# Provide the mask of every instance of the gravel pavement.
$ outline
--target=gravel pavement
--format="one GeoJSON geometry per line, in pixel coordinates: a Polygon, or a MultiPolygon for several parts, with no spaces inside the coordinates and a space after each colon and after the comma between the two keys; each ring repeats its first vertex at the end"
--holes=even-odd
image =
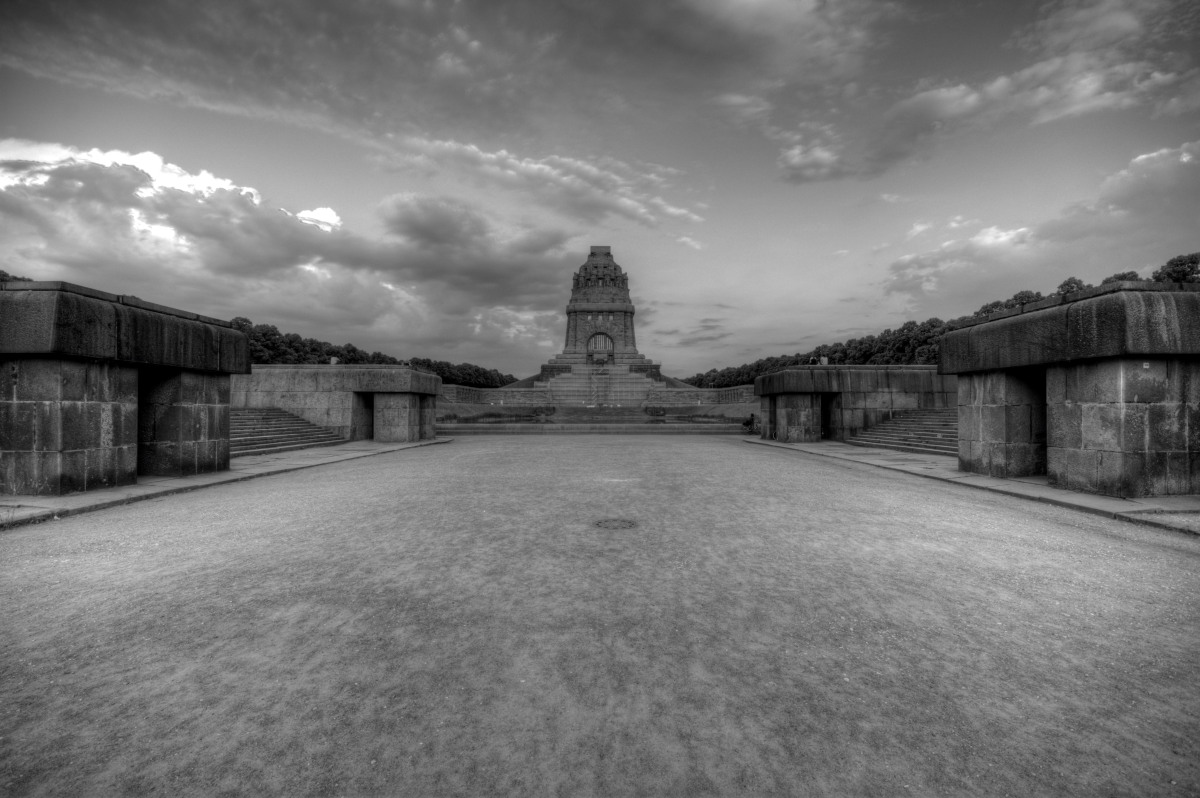
{"type": "Polygon", "coordinates": [[[0,533],[0,794],[570,795],[1200,795],[1200,538],[888,471],[713,437],[565,436],[471,438],[143,501],[0,533]]]}

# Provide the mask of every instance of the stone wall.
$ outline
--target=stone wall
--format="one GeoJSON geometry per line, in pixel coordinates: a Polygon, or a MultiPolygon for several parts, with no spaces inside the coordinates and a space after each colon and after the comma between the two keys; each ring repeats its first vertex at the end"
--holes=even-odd
{"type": "Polygon", "coordinates": [[[229,376],[165,369],[145,368],[140,371],[138,383],[137,452],[138,473],[143,475],[182,476],[227,469],[229,465],[229,418],[230,380],[229,376]]]}
{"type": "Polygon", "coordinates": [[[439,377],[404,366],[373,365],[254,365],[250,374],[234,376],[230,401],[233,408],[280,408],[319,426],[330,429],[348,440],[368,438],[387,441],[411,441],[435,438],[434,421],[437,394],[442,383],[439,377]]]}
{"type": "Polygon", "coordinates": [[[1001,477],[1013,477],[1044,474],[1046,467],[1046,404],[1045,375],[1035,370],[1015,370],[961,375],[958,380],[958,442],[960,463],[968,463],[970,471],[1001,477]]]}
{"type": "Polygon", "coordinates": [[[248,370],[246,338],[228,322],[60,281],[0,283],[0,375],[7,387],[0,396],[0,494],[55,494],[132,484],[139,474],[176,475],[217,471],[228,467],[228,374],[248,370]]]}
{"type": "Polygon", "coordinates": [[[1047,472],[1051,485],[1118,496],[1138,496],[1200,493],[1200,358],[1190,360],[1146,357],[1113,359],[1052,366],[1047,369],[1046,394],[1049,436],[1047,442],[1047,472]]]}
{"type": "Polygon", "coordinates": [[[760,400],[762,437],[791,442],[808,442],[826,439],[843,440],[907,410],[954,407],[957,402],[957,380],[937,374],[935,366],[799,366],[757,378],[754,389],[760,400]]]}
{"type": "Polygon", "coordinates": [[[1200,493],[1200,285],[1127,282],[1044,300],[986,318],[942,337],[939,370],[959,375],[959,469],[1005,477],[1045,474],[1051,485],[1121,497],[1200,493]]]}
{"type": "Polygon", "coordinates": [[[136,483],[138,471],[138,368],[111,362],[39,358],[0,358],[0,377],[6,384],[4,401],[0,401],[0,479],[7,494],[53,495],[136,483]]]}

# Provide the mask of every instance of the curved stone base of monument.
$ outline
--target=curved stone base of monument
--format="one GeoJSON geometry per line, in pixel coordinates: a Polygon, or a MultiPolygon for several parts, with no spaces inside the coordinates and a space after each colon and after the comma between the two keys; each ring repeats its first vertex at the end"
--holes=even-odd
{"type": "Polygon", "coordinates": [[[437,395],[442,382],[438,376],[397,365],[256,365],[249,375],[238,375],[233,379],[230,402],[233,408],[279,408],[332,431],[347,440],[372,440],[388,442],[408,442],[435,438],[437,395]]]}

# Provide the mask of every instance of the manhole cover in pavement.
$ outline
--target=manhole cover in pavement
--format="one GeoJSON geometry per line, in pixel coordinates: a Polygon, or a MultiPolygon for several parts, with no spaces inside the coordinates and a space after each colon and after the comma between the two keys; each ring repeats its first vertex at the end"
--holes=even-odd
{"type": "Polygon", "coordinates": [[[602,519],[594,523],[594,526],[604,529],[612,530],[629,529],[636,527],[636,522],[628,519],[602,519]]]}

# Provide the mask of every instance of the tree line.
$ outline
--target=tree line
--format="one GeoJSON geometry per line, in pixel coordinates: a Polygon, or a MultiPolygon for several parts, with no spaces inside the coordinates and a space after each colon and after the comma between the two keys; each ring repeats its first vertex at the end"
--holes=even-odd
{"type": "Polygon", "coordinates": [[[497,388],[517,380],[515,376],[469,363],[454,364],[449,362],[417,357],[403,360],[378,351],[368,352],[350,343],[337,345],[292,333],[281,333],[275,325],[255,324],[244,316],[232,319],[233,326],[247,335],[251,364],[329,364],[334,357],[341,364],[406,365],[415,369],[441,377],[444,383],[481,388],[497,388]]]}
{"type": "MultiPolygon", "coordinates": [[[[823,344],[807,352],[763,358],[740,366],[714,369],[681,380],[699,388],[722,388],[750,384],[757,377],[795,366],[821,362],[824,357],[830,365],[905,365],[937,364],[940,336],[969,320],[1047,298],[1038,291],[1022,290],[1007,299],[986,303],[972,314],[945,321],[935,317],[922,322],[908,321],[896,329],[887,329],[880,333],[833,344],[823,344]]],[[[1149,280],[1159,282],[1200,282],[1200,252],[1174,257],[1153,273],[1149,280]]],[[[1060,284],[1050,296],[1072,293],[1094,287],[1075,277],[1069,277],[1060,284]]],[[[1103,280],[1100,285],[1143,279],[1134,271],[1118,272],[1103,280]]]]}

